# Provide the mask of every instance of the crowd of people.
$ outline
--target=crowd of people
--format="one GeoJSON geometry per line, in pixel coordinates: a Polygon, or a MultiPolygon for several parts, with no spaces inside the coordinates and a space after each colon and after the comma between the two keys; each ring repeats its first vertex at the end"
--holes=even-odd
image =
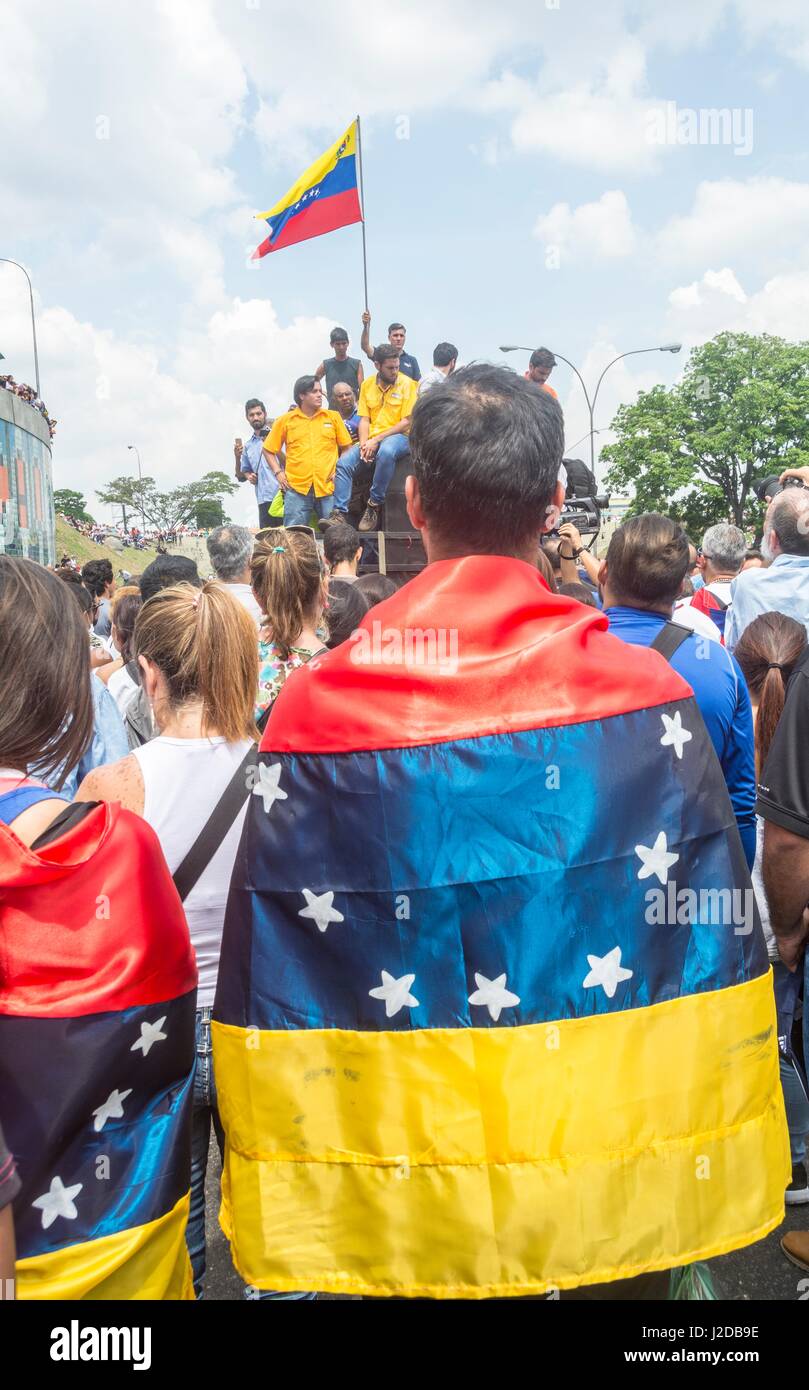
{"type": "Polygon", "coordinates": [[[51,439],[55,436],[57,420],[50,416],[44,402],[33,387],[26,384],[16,382],[11,374],[0,374],[0,389],[4,389],[12,393],[24,401],[41,414],[48,425],[51,439]]]}
{"type": "MultiPolygon", "coordinates": [[[[227,524],[208,534],[209,573],[183,555],[161,555],[123,587],[104,558],[53,573],[30,561],[0,555],[0,640],[27,658],[0,668],[1,1025],[14,1022],[15,1057],[0,1052],[0,1279],[12,1276],[16,1230],[20,1296],[128,1297],[136,1246],[138,1280],[157,1298],[202,1297],[206,1263],[205,1182],[212,1134],[225,1164],[222,1219],[247,1298],[313,1298],[321,1291],[417,1297],[663,1298],[707,1256],[754,1242],[809,1196],[802,1002],[809,877],[809,469],[789,470],[765,512],[758,553],[732,523],[711,525],[696,547],[674,519],[651,513],[626,520],[597,561],[571,523],[559,524],[564,427],[542,348],[524,377],[494,365],[456,369],[457,348],[439,343],[429,381],[408,353],[401,323],[372,351],[366,315],[362,345],[377,371],[367,378],[342,329],[332,331],[333,356],[294,384],[294,407],[271,423],[259,399],[246,402],[253,437],[236,446],[236,470],[257,487],[260,530],[227,524]],[[406,584],[357,570],[396,463],[406,450],[408,515],[424,541],[429,565],[406,584]],[[100,1131],[118,1161],[115,1197],[87,1177],[100,1131]],[[94,1042],[94,1020],[122,1009],[140,1035],[120,1045],[94,1042]],[[347,517],[352,479],[360,461],[373,465],[368,502],[357,528],[347,517]],[[63,1049],[58,1104],[42,1077],[56,1049],[63,1049]],[[693,1172],[708,1153],[715,1180],[707,1201],[693,1172]],[[138,1188],[137,1220],[120,1193],[138,1188]]],[[[785,1256],[809,1272],[809,1232],[785,1235],[785,1256]]]]}
{"type": "MultiPolygon", "coordinates": [[[[261,527],[306,523],[313,515],[324,526],[348,521],[353,490],[363,474],[367,474],[367,498],[357,525],[360,533],[375,532],[380,526],[380,515],[397,463],[409,453],[410,420],[415,402],[431,388],[446,381],[457,367],[458,348],[444,341],[434,348],[432,369],[423,377],[417,359],[405,351],[406,327],[396,320],[389,325],[387,342],[370,346],[370,312],[364,311],[361,348],[376,370],[366,378],[361,360],[348,355],[349,335],[338,325],[330,333],[331,356],[323,360],[312,374],[299,377],[294,383],[289,411],[270,421],[263,402],[256,397],[246,401],[245,414],[253,433],[247,441],[235,440],[236,477],[255,486],[261,527]]],[[[555,361],[546,349],[538,349],[546,380],[555,361]]],[[[527,376],[537,372],[534,352],[527,376]]]]}

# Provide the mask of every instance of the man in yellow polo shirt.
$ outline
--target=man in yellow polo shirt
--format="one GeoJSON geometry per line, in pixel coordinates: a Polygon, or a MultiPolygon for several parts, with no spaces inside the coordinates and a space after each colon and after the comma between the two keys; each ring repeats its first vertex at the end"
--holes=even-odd
{"type": "Polygon", "coordinates": [[[408,434],[411,414],[417,398],[417,383],[400,372],[398,350],[390,344],[382,344],[375,349],[376,374],[364,380],[360,392],[358,410],[358,443],[341,456],[337,465],[332,521],[345,521],[351,494],[352,478],[360,460],[376,463],[368,505],[359,523],[359,532],[378,530],[378,510],[383,502],[398,459],[408,451],[408,434]]]}
{"type": "Polygon", "coordinates": [[[294,408],[277,418],[264,444],[264,453],[284,495],[284,525],[307,524],[312,510],[321,519],[329,518],[333,507],[335,470],[340,454],[351,446],[351,437],[339,413],[324,408],[320,382],[309,374],[298,379],[293,387],[294,408]],[[285,462],[277,456],[284,446],[287,452],[285,462]]]}

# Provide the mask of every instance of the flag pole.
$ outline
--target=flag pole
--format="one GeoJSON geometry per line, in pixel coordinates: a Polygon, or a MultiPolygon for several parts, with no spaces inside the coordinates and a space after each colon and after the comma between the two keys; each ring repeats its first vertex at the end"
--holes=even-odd
{"type": "Polygon", "coordinates": [[[357,140],[360,194],[362,217],[361,225],[362,229],[362,245],[364,288],[364,299],[366,313],[369,309],[368,294],[367,260],[366,243],[365,210],[363,174],[360,115],[356,116],[357,132],[357,140]]]}

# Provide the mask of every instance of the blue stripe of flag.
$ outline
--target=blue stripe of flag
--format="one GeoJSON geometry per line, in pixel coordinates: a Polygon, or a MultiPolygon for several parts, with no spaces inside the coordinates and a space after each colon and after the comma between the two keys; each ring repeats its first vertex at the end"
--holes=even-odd
{"type": "Polygon", "coordinates": [[[331,1028],[370,1030],[522,1025],[631,1008],[742,982],[768,968],[759,926],[742,934],[702,913],[695,922],[649,923],[649,890],[665,891],[656,876],[640,879],[636,845],[652,846],[661,830],[679,859],[668,874],[674,888],[721,889],[750,883],[721,770],[695,704],[689,700],[591,723],[404,749],[334,755],[261,755],[267,767],[280,766],[280,786],[288,795],[265,811],[261,798],[251,797],[227,913],[215,1017],[226,1023],[270,1029],[331,1028]],[[631,975],[610,998],[602,988],[584,988],[589,956],[603,957],[619,946],[631,975]],[[388,1018],[384,1003],[371,995],[384,971],[395,978],[414,975],[410,995],[419,1001],[388,1018]],[[506,974],[505,988],[521,1000],[493,1019],[487,1007],[469,1004],[480,974],[491,982],[506,974]],[[662,718],[678,710],[692,737],[679,761],[671,746],[661,746],[662,718]],[[304,889],[341,916],[319,930],[304,889]]]}
{"type": "Polygon", "coordinates": [[[318,183],[305,192],[297,202],[274,216],[266,218],[270,231],[270,240],[275,240],[284,228],[295,216],[308,208],[314,200],[322,201],[330,197],[357,188],[356,156],[348,155],[340,158],[334,168],[318,183]]]}

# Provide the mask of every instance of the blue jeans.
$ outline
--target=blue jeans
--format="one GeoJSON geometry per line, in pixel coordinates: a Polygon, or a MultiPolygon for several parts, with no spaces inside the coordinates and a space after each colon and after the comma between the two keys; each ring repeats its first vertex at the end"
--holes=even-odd
{"type": "MultiPolygon", "coordinates": [[[[212,1123],[221,1158],[224,1152],[224,1135],[219,1113],[211,1044],[211,1006],[206,1006],[196,1011],[196,1060],[193,1095],[190,1206],[186,1240],[192,1267],[196,1299],[202,1298],[206,1261],[205,1211],[205,1184],[212,1123]]],[[[245,1299],[310,1300],[317,1296],[313,1293],[281,1293],[256,1290],[246,1285],[242,1291],[245,1299]]]]}
{"type": "MultiPolygon", "coordinates": [[[[809,1104],[795,1063],[783,1054],[779,1046],[779,1068],[789,1134],[792,1166],[805,1162],[805,1145],[809,1130],[809,1104]]],[[[798,1005],[799,976],[792,974],[780,960],[773,963],[773,976],[778,1014],[778,1033],[786,1035],[788,1043],[793,1018],[798,1005]]],[[[807,1012],[804,1006],[803,1022],[804,1048],[807,1043],[807,1012]]]]}
{"type": "MultiPolygon", "coordinates": [[[[410,450],[407,435],[397,433],[382,440],[376,454],[374,475],[369,499],[372,505],[378,506],[383,503],[398,459],[410,450]]],[[[334,507],[346,513],[350,501],[353,475],[360,460],[360,445],[355,445],[338,459],[335,478],[334,507]]]]}
{"type": "Polygon", "coordinates": [[[334,504],[334,496],[330,495],[320,498],[316,497],[312,487],[306,495],[297,492],[289,488],[284,495],[284,525],[305,525],[309,524],[311,512],[314,510],[318,518],[325,519],[331,514],[334,504]]]}

